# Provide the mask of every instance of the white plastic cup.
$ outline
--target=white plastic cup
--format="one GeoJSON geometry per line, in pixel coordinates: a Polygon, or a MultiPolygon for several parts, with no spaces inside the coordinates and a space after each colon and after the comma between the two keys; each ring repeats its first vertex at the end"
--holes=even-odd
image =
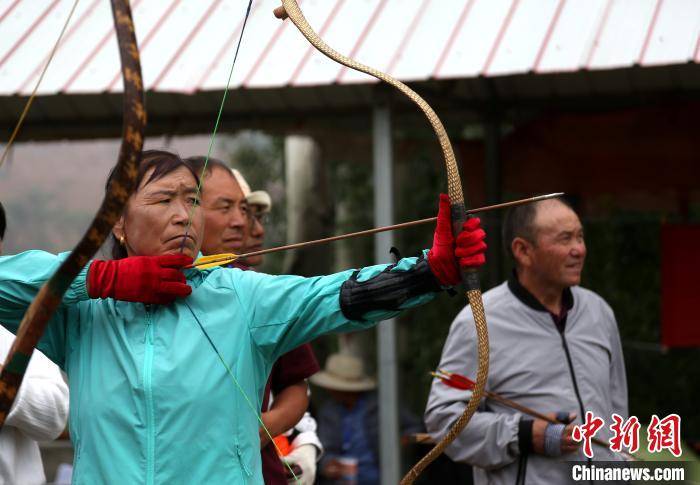
{"type": "Polygon", "coordinates": [[[354,457],[342,457],[337,459],[341,467],[341,476],[340,480],[343,485],[354,485],[358,483],[358,472],[359,460],[354,457]]]}

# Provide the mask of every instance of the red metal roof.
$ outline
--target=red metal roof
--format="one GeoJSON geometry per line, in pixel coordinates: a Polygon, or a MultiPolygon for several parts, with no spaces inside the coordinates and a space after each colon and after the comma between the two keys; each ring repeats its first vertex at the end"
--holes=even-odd
{"type": "MultiPolygon", "coordinates": [[[[301,7],[310,23],[337,50],[406,81],[536,73],[555,73],[700,62],[700,0],[303,0],[301,7]]],[[[151,91],[189,93],[201,90],[219,90],[224,87],[247,3],[243,0],[184,1],[180,0],[133,0],[132,6],[141,52],[145,85],[151,91]]],[[[344,68],[315,51],[288,21],[282,23],[271,15],[280,0],[255,0],[231,84],[248,88],[325,85],[374,82],[370,77],[344,68]]],[[[40,94],[116,92],[121,90],[118,53],[109,3],[105,0],[82,0],[40,90],[40,94]]],[[[74,0],[0,0],[0,95],[29,94],[74,0]]]]}

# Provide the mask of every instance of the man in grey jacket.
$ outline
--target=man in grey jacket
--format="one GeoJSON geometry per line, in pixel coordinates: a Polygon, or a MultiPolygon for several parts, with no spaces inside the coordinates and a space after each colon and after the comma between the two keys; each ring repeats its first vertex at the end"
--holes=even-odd
{"type": "MultiPolygon", "coordinates": [[[[515,264],[515,270],[510,280],[483,294],[490,337],[490,370],[486,389],[570,424],[555,425],[522,414],[489,399],[484,400],[467,428],[445,451],[453,460],[473,465],[475,484],[563,484],[573,482],[566,461],[587,460],[578,443],[572,440],[573,425],[580,424],[587,410],[607,422],[595,436],[608,441],[612,412],[627,418],[627,390],[624,364],[616,321],[612,310],[600,296],[579,286],[586,250],[581,222],[571,207],[558,199],[517,207],[507,214],[504,226],[504,243],[515,264]]],[[[477,366],[474,323],[470,310],[466,307],[453,322],[441,356],[440,368],[474,378],[477,366]]],[[[441,438],[464,410],[470,394],[434,380],[425,413],[426,426],[433,438],[441,438]]],[[[620,460],[619,456],[602,447],[594,447],[594,460],[620,460]]]]}

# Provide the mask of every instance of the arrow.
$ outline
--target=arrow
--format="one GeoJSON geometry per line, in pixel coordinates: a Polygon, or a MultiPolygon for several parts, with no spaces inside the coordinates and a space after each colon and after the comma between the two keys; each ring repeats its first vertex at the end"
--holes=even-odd
{"type": "MultiPolygon", "coordinates": [[[[486,390],[485,395],[489,398],[511,408],[533,417],[546,421],[551,424],[569,424],[563,423],[553,417],[549,416],[490,391],[486,390]]],[[[438,369],[438,372],[431,372],[430,374],[445,384],[451,387],[462,390],[472,390],[476,383],[471,379],[463,375],[455,373],[442,369],[438,369]]],[[[593,443],[604,448],[609,448],[609,444],[599,438],[591,437],[593,443]]],[[[638,459],[631,454],[620,450],[620,453],[636,461],[638,459]]]]}
{"type": "MultiPolygon", "coordinates": [[[[310,241],[298,243],[246,253],[238,255],[231,253],[227,253],[205,256],[197,259],[189,268],[197,268],[201,270],[223,265],[228,264],[239,259],[254,256],[324,244],[336,241],[374,234],[382,232],[416,226],[435,222],[438,217],[432,217],[423,219],[346,234],[310,241]]],[[[472,214],[526,204],[559,197],[563,196],[564,192],[558,192],[487,206],[466,210],[467,214],[472,214]]]]}

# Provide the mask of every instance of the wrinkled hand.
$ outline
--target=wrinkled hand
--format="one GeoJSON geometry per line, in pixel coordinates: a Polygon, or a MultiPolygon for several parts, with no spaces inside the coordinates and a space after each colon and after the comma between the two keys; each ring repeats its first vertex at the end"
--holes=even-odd
{"type": "Polygon", "coordinates": [[[321,469],[321,474],[328,479],[334,480],[338,480],[342,476],[343,470],[343,466],[338,459],[334,458],[329,458],[326,462],[322,470],[321,469]]]}
{"type": "Polygon", "coordinates": [[[485,231],[480,227],[480,218],[470,218],[463,225],[462,230],[455,241],[452,231],[449,196],[441,193],[436,227],[434,235],[433,246],[428,254],[428,264],[442,286],[455,286],[461,281],[460,272],[460,267],[464,269],[476,269],[485,263],[485,252],[487,247],[485,241],[485,231]]]}
{"type": "Polygon", "coordinates": [[[193,291],[187,283],[182,268],[192,263],[192,258],[183,254],[172,254],[157,256],[138,256],[109,261],[95,260],[91,263],[88,275],[88,293],[91,298],[112,298],[123,301],[138,302],[146,304],[168,304],[179,298],[187,296],[193,291]]]}

